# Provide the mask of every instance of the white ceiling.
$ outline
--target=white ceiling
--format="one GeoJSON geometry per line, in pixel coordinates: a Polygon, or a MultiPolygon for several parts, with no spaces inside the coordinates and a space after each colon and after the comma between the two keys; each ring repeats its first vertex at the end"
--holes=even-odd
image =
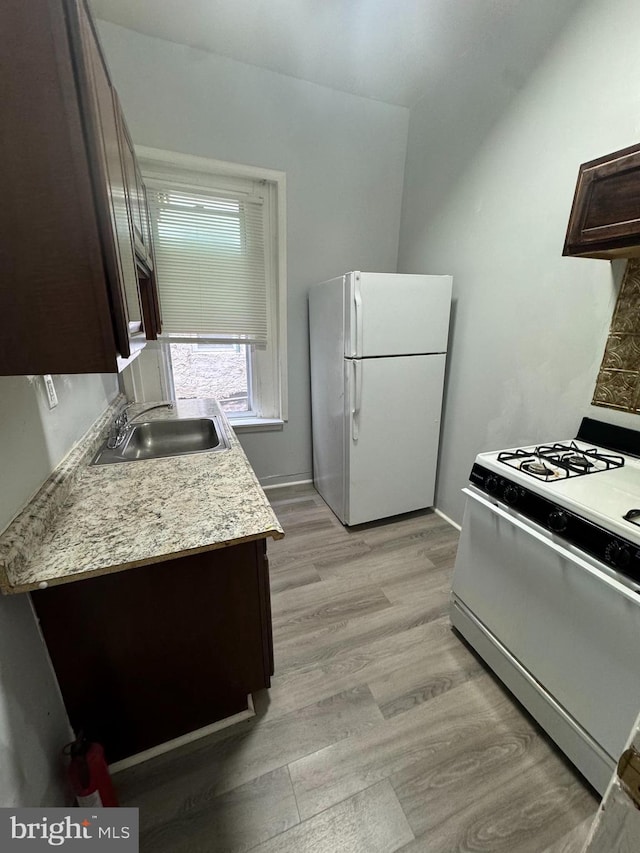
{"type": "Polygon", "coordinates": [[[408,107],[435,89],[444,87],[453,75],[471,75],[490,64],[495,74],[515,85],[529,73],[580,0],[90,0],[97,17],[149,35],[206,50],[234,59],[339,90],[408,107]]]}

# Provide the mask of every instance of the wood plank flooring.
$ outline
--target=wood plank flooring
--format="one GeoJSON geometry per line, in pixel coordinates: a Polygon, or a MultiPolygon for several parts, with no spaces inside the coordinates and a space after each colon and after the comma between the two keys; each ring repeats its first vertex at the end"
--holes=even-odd
{"type": "Polygon", "coordinates": [[[338,522],[313,489],[305,486],[272,491],[272,502],[287,535],[283,540],[269,543],[276,673],[271,690],[255,695],[256,717],[121,773],[114,778],[123,805],[140,806],[142,853],[393,853],[579,853],[597,805],[597,797],[449,625],[448,601],[458,533],[431,510],[347,530],[338,522]]]}

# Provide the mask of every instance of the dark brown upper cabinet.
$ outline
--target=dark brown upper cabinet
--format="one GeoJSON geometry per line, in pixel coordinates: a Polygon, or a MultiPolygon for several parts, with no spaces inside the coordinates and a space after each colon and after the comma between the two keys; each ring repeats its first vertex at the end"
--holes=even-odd
{"type": "Polygon", "coordinates": [[[579,173],[563,253],[565,255],[609,259],[631,257],[640,257],[640,145],[636,145],[580,165],[579,173]]]}
{"type": "Polygon", "coordinates": [[[134,252],[138,291],[144,323],[145,336],[147,340],[156,340],[161,330],[161,317],[154,268],[154,261],[149,214],[146,193],[134,148],[117,95],[114,90],[114,96],[121,154],[125,180],[125,197],[130,227],[130,237],[134,252]]]}
{"type": "Polygon", "coordinates": [[[159,331],[158,295],[141,292],[156,285],[150,266],[152,255],[149,232],[142,225],[137,185],[139,170],[89,11],[82,0],[5,0],[0,6],[1,31],[12,34],[0,45],[0,64],[5,70],[0,106],[3,130],[0,134],[0,157],[3,164],[5,201],[0,208],[0,375],[116,372],[145,342],[159,331]],[[145,249],[136,252],[136,226],[145,249]]]}
{"type": "Polygon", "coordinates": [[[148,270],[153,268],[149,217],[146,196],[141,174],[135,154],[135,150],[117,94],[114,93],[116,102],[116,111],[118,122],[118,130],[122,155],[122,160],[125,176],[127,205],[130,217],[134,249],[137,263],[148,270]]]}

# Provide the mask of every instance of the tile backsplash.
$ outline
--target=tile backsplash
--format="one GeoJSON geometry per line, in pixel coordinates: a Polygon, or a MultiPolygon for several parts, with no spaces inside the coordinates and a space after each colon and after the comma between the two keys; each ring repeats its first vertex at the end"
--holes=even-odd
{"type": "Polygon", "coordinates": [[[592,404],[598,406],[636,413],[640,413],[640,259],[630,259],[627,264],[613,316],[602,362],[596,383],[592,404]]]}

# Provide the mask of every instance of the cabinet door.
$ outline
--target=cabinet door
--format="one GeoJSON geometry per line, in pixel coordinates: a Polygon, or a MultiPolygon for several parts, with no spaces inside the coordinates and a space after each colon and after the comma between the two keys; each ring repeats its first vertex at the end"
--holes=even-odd
{"type": "Polygon", "coordinates": [[[636,145],[581,165],[574,197],[563,254],[598,258],[633,257],[640,256],[640,145],[636,145]]]}
{"type": "Polygon", "coordinates": [[[125,180],[125,195],[130,227],[135,253],[136,271],[142,314],[142,326],[147,340],[156,340],[161,330],[161,323],[155,276],[153,269],[153,258],[146,195],[134,148],[118,98],[114,91],[122,163],[125,180]]]}
{"type": "Polygon", "coordinates": [[[263,541],[246,543],[36,591],[31,595],[73,728],[104,744],[109,762],[122,759],[247,709],[247,695],[269,686],[272,667],[272,639],[263,541]]]}
{"type": "Polygon", "coordinates": [[[156,340],[161,330],[160,316],[154,272],[140,267],[138,270],[138,283],[142,306],[144,331],[147,340],[156,340]]]}
{"type": "MultiPolygon", "coordinates": [[[[144,345],[132,225],[127,208],[126,185],[113,91],[85,0],[6,0],[0,4],[0,30],[12,34],[0,47],[0,64],[13,72],[3,77],[2,120],[11,133],[0,134],[0,158],[4,167],[4,201],[0,214],[0,297],[0,375],[114,372],[123,365],[117,355],[127,357],[144,345]]],[[[142,234],[146,225],[140,218],[139,230],[142,234]]],[[[132,182],[138,180],[134,163],[132,182]]]]}
{"type": "Polygon", "coordinates": [[[126,199],[134,245],[135,253],[148,268],[150,266],[149,255],[149,242],[147,233],[146,212],[146,200],[139,169],[135,155],[135,151],[117,95],[115,95],[116,109],[123,167],[125,178],[126,199]]]}
{"type": "Polygon", "coordinates": [[[147,262],[149,267],[153,269],[155,262],[153,251],[151,226],[146,189],[137,160],[136,161],[136,173],[137,189],[142,225],[143,241],[147,251],[147,262]]]}
{"type": "Polygon", "coordinates": [[[259,540],[256,544],[257,571],[260,603],[262,638],[262,650],[264,665],[265,686],[270,686],[270,679],[275,673],[271,601],[270,590],[269,563],[268,559],[266,540],[259,540]]]}
{"type": "Polygon", "coordinates": [[[116,370],[116,346],[89,163],[87,157],[83,117],[78,102],[74,61],[63,3],[46,0],[4,0],[0,5],[0,31],[7,34],[0,44],[0,65],[8,72],[2,74],[0,159],[3,173],[3,202],[0,208],[0,375],[59,373],[100,373],[116,370]]]}
{"type": "Polygon", "coordinates": [[[131,231],[133,238],[137,265],[138,287],[141,301],[144,333],[147,340],[156,340],[161,330],[161,319],[155,272],[151,231],[146,193],[134,148],[119,101],[116,95],[116,105],[123,167],[126,181],[126,195],[131,231]]]}
{"type": "Polygon", "coordinates": [[[134,246],[136,254],[146,259],[146,250],[144,246],[144,240],[137,181],[135,156],[131,139],[127,129],[121,109],[116,98],[118,109],[117,115],[118,119],[122,158],[126,182],[126,193],[127,205],[130,216],[130,221],[134,239],[134,246]]]}
{"type": "Polygon", "coordinates": [[[126,197],[126,181],[121,156],[116,109],[115,96],[91,20],[83,3],[75,2],[72,6],[71,24],[78,40],[78,82],[80,98],[87,127],[87,145],[92,168],[97,211],[102,233],[105,264],[107,268],[114,323],[119,351],[122,356],[128,357],[131,352],[131,340],[141,336],[142,318],[131,228],[126,197]]]}
{"type": "Polygon", "coordinates": [[[141,293],[143,304],[143,312],[145,319],[146,338],[155,340],[162,330],[162,321],[153,242],[150,215],[146,190],[138,164],[136,159],[137,199],[138,197],[144,244],[146,251],[146,256],[144,278],[144,283],[141,287],[141,293]]]}

